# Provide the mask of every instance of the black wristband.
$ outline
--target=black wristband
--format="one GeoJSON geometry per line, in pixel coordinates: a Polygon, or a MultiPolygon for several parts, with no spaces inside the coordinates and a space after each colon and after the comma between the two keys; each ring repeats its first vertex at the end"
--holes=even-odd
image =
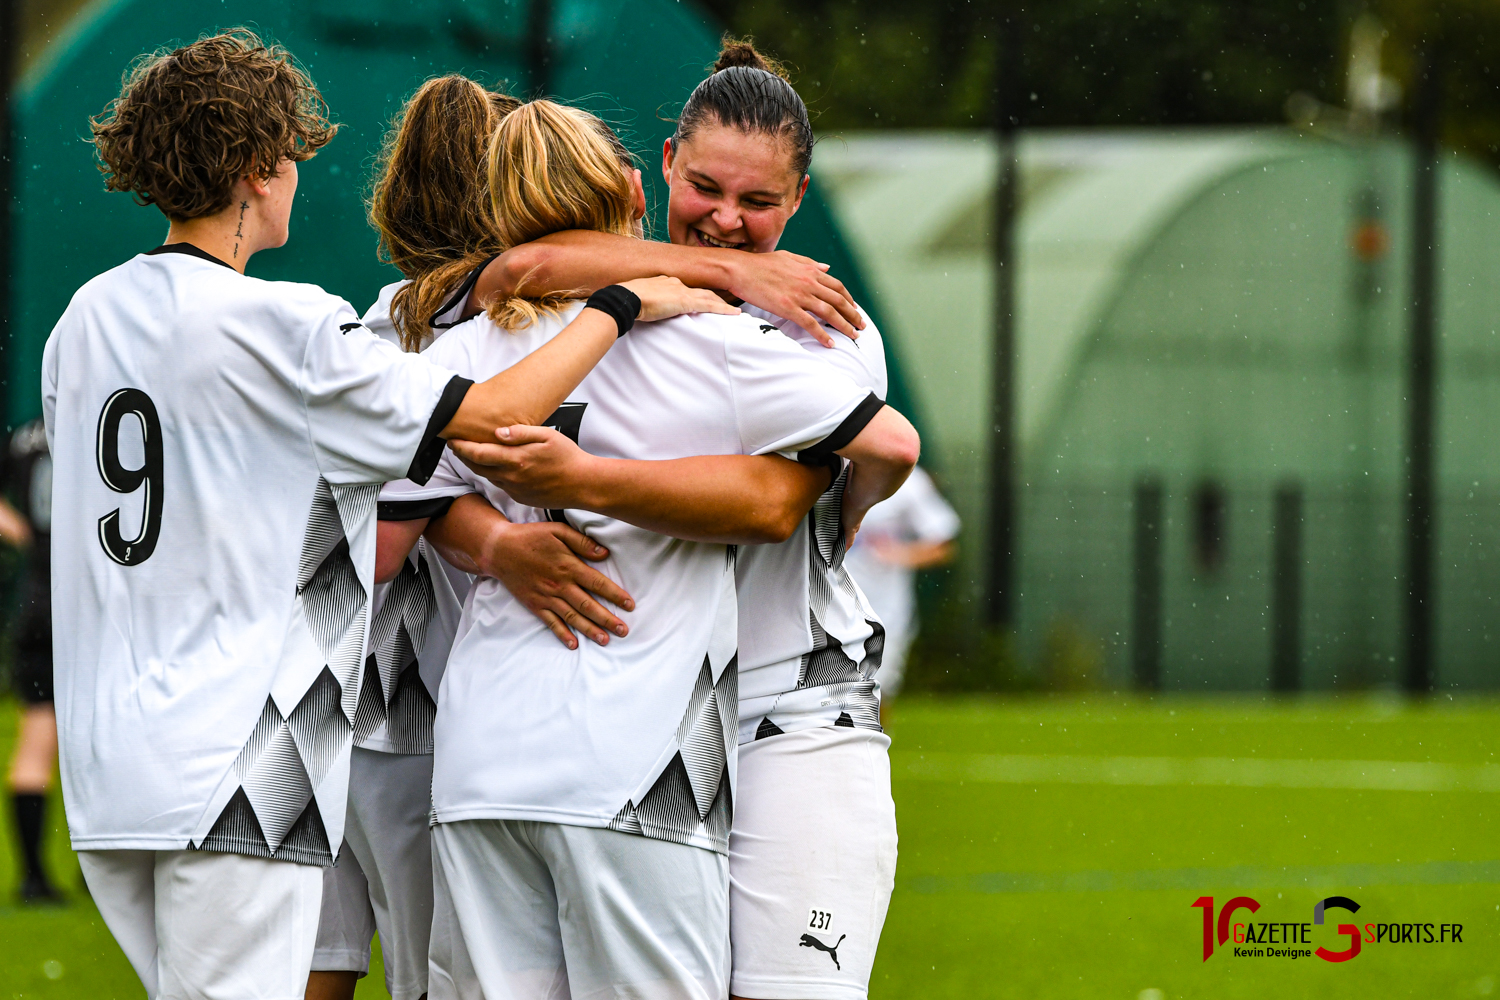
{"type": "Polygon", "coordinates": [[[640,313],[642,304],[639,297],[624,286],[616,284],[600,289],[592,294],[587,301],[585,307],[597,309],[609,315],[617,322],[618,336],[622,336],[630,330],[640,313]]]}

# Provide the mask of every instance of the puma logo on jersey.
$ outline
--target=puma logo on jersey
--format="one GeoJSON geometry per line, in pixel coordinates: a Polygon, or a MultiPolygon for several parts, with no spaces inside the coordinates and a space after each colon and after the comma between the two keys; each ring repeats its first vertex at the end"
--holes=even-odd
{"type": "Polygon", "coordinates": [[[362,327],[364,325],[359,322],[352,322],[348,323],[340,324],[340,333],[347,334],[350,330],[362,327]]]}
{"type": "Polygon", "coordinates": [[[759,328],[762,333],[774,333],[781,332],[775,325],[762,323],[759,328]]]}
{"type": "Polygon", "coordinates": [[[810,947],[828,953],[835,964],[836,968],[841,971],[841,966],[838,959],[837,950],[847,935],[841,935],[838,941],[830,947],[811,935],[804,933],[801,937],[799,947],[810,947]]]}

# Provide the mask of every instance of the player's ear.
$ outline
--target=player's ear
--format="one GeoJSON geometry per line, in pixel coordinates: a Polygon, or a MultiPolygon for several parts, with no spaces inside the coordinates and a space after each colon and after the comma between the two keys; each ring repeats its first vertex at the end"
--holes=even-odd
{"type": "Polygon", "coordinates": [[[664,141],[663,151],[662,168],[663,178],[670,186],[672,164],[674,152],[673,140],[670,137],[664,141]]]}
{"type": "Polygon", "coordinates": [[[643,188],[642,173],[640,169],[633,169],[631,176],[631,181],[633,205],[633,219],[638,220],[642,219],[646,213],[646,202],[643,188]]]}
{"type": "Polygon", "coordinates": [[[253,173],[248,175],[243,180],[252,193],[260,197],[267,197],[270,195],[269,184],[270,177],[260,177],[253,173]]]}
{"type": "Polygon", "coordinates": [[[808,186],[810,179],[810,175],[804,174],[798,186],[797,191],[792,204],[791,215],[795,215],[799,209],[808,186]]]}

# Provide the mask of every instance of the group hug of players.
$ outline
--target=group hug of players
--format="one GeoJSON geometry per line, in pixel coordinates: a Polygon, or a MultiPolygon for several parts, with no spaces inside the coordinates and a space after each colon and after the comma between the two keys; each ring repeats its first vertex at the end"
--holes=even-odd
{"type": "MultiPolygon", "coordinates": [[[[898,842],[876,678],[886,633],[842,562],[865,511],[901,486],[920,450],[912,425],[883,403],[887,377],[880,335],[825,266],[775,247],[806,189],[813,138],[805,106],[783,75],[746,43],[727,43],[713,72],[690,95],[663,153],[669,244],[641,238],[646,201],[635,159],[599,117],[547,99],[523,103],[457,75],[429,80],[408,101],[385,142],[369,206],[384,254],[404,273],[363,316],[318,286],[246,277],[249,256],[287,242],[299,164],[335,136],[318,90],[287,52],[239,29],[140,60],[91,128],[106,184],[167,215],[167,238],[78,290],[46,343],[41,389],[53,470],[51,529],[57,716],[68,827],[93,899],[152,998],[350,998],[378,929],[392,997],[833,1000],[864,997],[892,886],[898,842]]],[[[316,217],[295,238],[318,240],[316,217]]]]}

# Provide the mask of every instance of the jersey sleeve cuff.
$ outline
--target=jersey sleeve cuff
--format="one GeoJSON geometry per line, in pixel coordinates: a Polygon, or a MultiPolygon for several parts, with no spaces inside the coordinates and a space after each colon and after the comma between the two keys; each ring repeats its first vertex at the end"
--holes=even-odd
{"type": "Polygon", "coordinates": [[[406,477],[418,485],[425,485],[431,477],[441,459],[446,444],[439,434],[453,419],[469,389],[475,384],[472,380],[455,375],[446,385],[434,409],[406,477]]]}
{"type": "Polygon", "coordinates": [[[377,519],[381,521],[406,521],[440,517],[446,513],[456,498],[448,496],[409,500],[381,500],[377,502],[377,519]]]}
{"type": "Polygon", "coordinates": [[[866,427],[880,409],[887,405],[872,391],[833,431],[820,442],[798,453],[798,461],[803,464],[827,466],[836,470],[839,464],[836,452],[845,447],[866,427]]]}

